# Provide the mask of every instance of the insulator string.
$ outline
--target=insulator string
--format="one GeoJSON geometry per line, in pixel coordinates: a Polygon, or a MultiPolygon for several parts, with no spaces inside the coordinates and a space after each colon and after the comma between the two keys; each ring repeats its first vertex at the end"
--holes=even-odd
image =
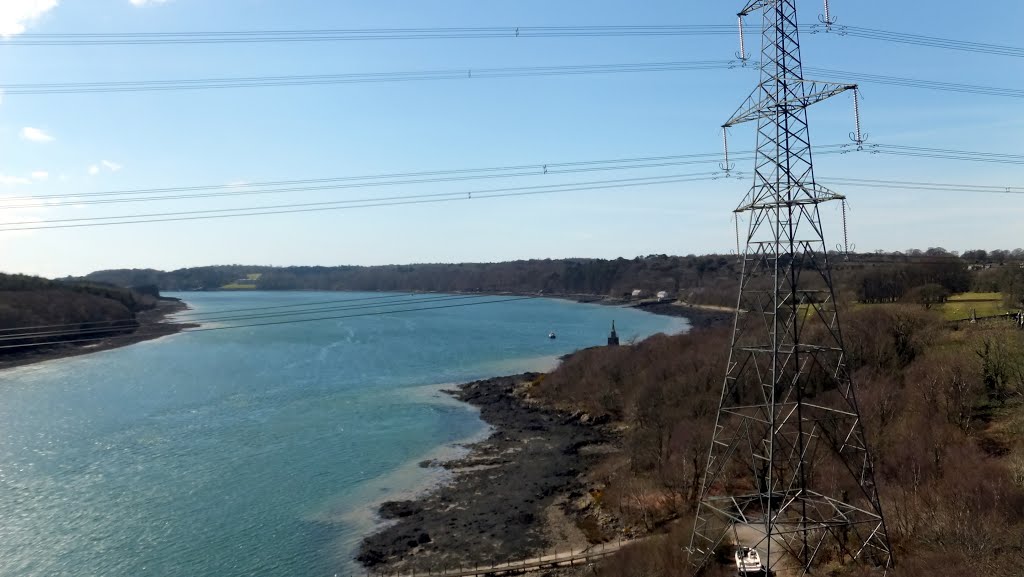
{"type": "Polygon", "coordinates": [[[844,260],[849,260],[849,248],[848,233],[847,210],[847,201],[844,197],[841,202],[843,228],[844,248],[844,260]]]}

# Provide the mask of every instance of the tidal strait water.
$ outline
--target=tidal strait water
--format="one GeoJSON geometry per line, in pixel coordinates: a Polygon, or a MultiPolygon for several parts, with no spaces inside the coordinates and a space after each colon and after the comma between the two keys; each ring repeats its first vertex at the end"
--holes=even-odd
{"type": "MultiPolygon", "coordinates": [[[[496,375],[551,368],[560,354],[603,343],[613,318],[623,338],[685,330],[686,322],[631,310],[542,299],[459,308],[176,335],[114,350],[0,372],[0,576],[194,577],[267,576],[323,577],[362,573],[351,559],[361,537],[376,527],[375,504],[419,491],[442,479],[443,473],[418,467],[417,462],[458,451],[455,445],[487,434],[475,410],[439,392],[443,386],[496,375]]],[[[197,313],[373,296],[353,293],[180,293],[197,313]]]]}

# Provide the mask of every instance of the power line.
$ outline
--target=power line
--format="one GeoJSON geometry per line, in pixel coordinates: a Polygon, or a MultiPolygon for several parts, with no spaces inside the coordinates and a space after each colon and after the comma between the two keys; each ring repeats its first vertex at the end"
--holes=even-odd
{"type": "MultiPolygon", "coordinates": [[[[483,179],[527,177],[601,171],[630,170],[671,167],[695,164],[719,163],[718,153],[705,155],[691,155],[706,157],[700,160],[668,160],[655,163],[610,165],[559,170],[551,167],[517,172],[406,180],[370,180],[371,176],[366,178],[369,182],[278,188],[259,188],[235,191],[163,196],[144,195],[144,191],[130,192],[100,192],[93,195],[136,195],[127,198],[72,200],[61,202],[48,201],[39,203],[3,205],[0,209],[17,209],[71,205],[82,205],[207,198],[215,198],[229,196],[244,196],[359,188],[445,182],[456,182],[483,179]]],[[[30,196],[20,198],[33,199],[71,199],[89,195],[87,192],[64,195],[30,196]]],[[[336,180],[353,180],[359,177],[342,177],[336,180]]],[[[465,192],[458,192],[445,194],[465,194],[465,192]]],[[[220,188],[213,184],[212,189],[220,188]]],[[[244,187],[257,186],[253,184],[244,187]]]]}
{"type": "Polygon", "coordinates": [[[944,149],[901,145],[881,144],[865,144],[863,149],[872,154],[878,154],[947,160],[978,162],[1019,165],[1024,163],[1024,155],[1000,153],[944,149]]]}
{"type": "MultiPolygon", "coordinates": [[[[699,24],[691,25],[583,26],[544,27],[516,26],[462,28],[398,28],[214,31],[45,34],[29,33],[6,39],[4,44],[14,46],[78,46],[290,43],[327,42],[371,40],[420,40],[633,37],[716,36],[735,34],[735,27],[728,25],[699,24]]],[[[1000,56],[1024,57],[1024,48],[854,26],[813,24],[800,25],[801,32],[813,34],[826,33],[837,36],[1000,56]]]]}
{"type": "Polygon", "coordinates": [[[368,40],[435,40],[458,39],[573,38],[654,36],[685,36],[730,35],[736,32],[734,27],[725,25],[640,25],[636,26],[576,26],[542,27],[535,26],[390,28],[221,31],[98,33],[49,34],[28,33],[6,40],[9,45],[46,46],[193,44],[284,43],[368,40]]]}
{"type": "MultiPolygon", "coordinates": [[[[495,198],[503,198],[555,193],[585,191],[714,180],[726,178],[743,178],[743,173],[735,172],[728,176],[718,172],[706,172],[625,179],[491,189],[466,192],[439,193],[277,205],[269,206],[154,213],[12,222],[0,223],[0,232],[107,226],[130,224],[185,221],[339,210],[359,208],[397,206],[495,198]]],[[[834,177],[825,181],[854,186],[882,187],[908,190],[1002,194],[1024,194],[1024,186],[980,185],[834,177]]]]}
{"type": "MultiPolygon", "coordinates": [[[[655,168],[721,162],[721,152],[656,156],[501,166],[323,178],[156,188],[124,189],[82,193],[41,194],[6,197],[5,201],[44,201],[37,203],[1,205],[0,209],[17,209],[74,205],[138,202],[148,200],[172,200],[259,195],[429,183],[466,181],[470,180],[655,168]]],[[[1011,164],[1024,164],[1024,155],[992,152],[957,150],[872,143],[863,145],[864,151],[874,154],[979,162],[1011,164]]],[[[816,154],[844,154],[857,151],[853,144],[833,144],[817,147],[816,154]]],[[[754,151],[743,151],[732,154],[734,159],[748,159],[754,151]]]]}
{"type": "Polygon", "coordinates": [[[923,80],[919,79],[834,70],[822,68],[806,67],[804,71],[810,74],[843,78],[848,81],[860,83],[891,85],[908,88],[982,95],[1016,98],[1024,98],[1024,90],[1017,89],[923,80]]]}
{"type": "Polygon", "coordinates": [[[421,204],[558,193],[634,187],[730,178],[722,174],[709,172],[686,175],[676,175],[608,181],[594,181],[590,183],[573,183],[483,190],[466,192],[440,193],[371,199],[366,199],[280,205],[269,207],[256,207],[126,215],[119,216],[31,221],[0,223],[0,232],[105,226],[161,222],[200,220],[280,214],[329,211],[359,208],[421,204]]]}
{"type": "MultiPolygon", "coordinates": [[[[465,181],[484,179],[545,176],[576,173],[663,168],[697,164],[720,163],[721,153],[698,154],[655,157],[644,159],[625,159],[618,161],[596,161],[572,163],[536,165],[517,168],[509,172],[493,172],[499,169],[461,169],[448,172],[456,176],[441,176],[426,178],[383,180],[387,176],[343,177],[229,185],[216,185],[155,189],[143,189],[81,193],[38,195],[5,198],[5,200],[43,200],[37,203],[0,205],[0,209],[17,209],[84,205],[212,198],[336,190],[357,188],[465,181]],[[161,192],[176,190],[213,191],[184,194],[159,195],[161,192]],[[327,183],[322,185],[277,187],[289,183],[327,183]],[[568,165],[575,165],[567,168],[559,168],[568,165]]],[[[822,154],[838,154],[846,152],[844,143],[823,147],[822,154]]],[[[733,155],[734,159],[752,158],[752,152],[741,152],[733,155]]],[[[433,171],[425,174],[444,175],[445,171],[433,171]]],[[[442,194],[466,194],[459,192],[442,194]]]]}
{"type": "MultiPolygon", "coordinates": [[[[178,331],[182,334],[197,333],[259,327],[275,326],[373,316],[379,316],[399,313],[438,310],[535,299],[540,297],[529,296],[525,297],[504,297],[499,299],[465,303],[439,305],[350,314],[325,316],[307,319],[293,319],[227,326],[205,327],[178,331]]],[[[110,341],[124,339],[136,339],[142,336],[159,336],[160,330],[147,334],[138,332],[124,335],[116,335],[105,337],[92,337],[43,343],[26,343],[6,345],[0,345],[0,350],[7,349],[103,341],[110,341]]],[[[65,336],[74,336],[75,333],[69,333],[65,336]]]]}
{"type": "MultiPolygon", "coordinates": [[[[431,295],[409,302],[374,304],[356,304],[338,305],[300,310],[254,313],[239,315],[228,314],[219,316],[213,312],[212,316],[189,320],[193,323],[217,323],[235,321],[286,317],[291,318],[313,314],[346,310],[356,310],[379,309],[391,306],[395,306],[465,300],[470,299],[479,299],[479,295],[431,295]]],[[[44,338],[105,333],[116,327],[104,327],[100,326],[69,330],[37,330],[30,327],[21,327],[20,330],[32,330],[36,332],[25,332],[16,334],[0,335],[0,342],[30,338],[44,338]]]]}
{"type": "MultiPolygon", "coordinates": [[[[526,176],[580,172],[591,168],[612,165],[641,165],[645,167],[650,163],[673,163],[680,160],[705,159],[716,161],[722,156],[720,152],[694,154],[639,157],[525,164],[490,167],[465,168],[410,172],[288,180],[155,188],[123,189],[96,192],[31,195],[4,198],[4,200],[49,200],[67,198],[88,198],[102,196],[142,195],[202,191],[232,190],[259,187],[272,187],[359,181],[371,181],[458,175],[481,173],[502,173],[499,177],[526,176]]],[[[832,149],[844,147],[844,144],[824,147],[832,149]]],[[[413,182],[434,182],[417,180],[413,182]]]]}
{"type": "Polygon", "coordinates": [[[840,184],[847,186],[883,187],[893,189],[959,192],[971,192],[997,194],[1024,194],[1024,186],[973,185],[968,184],[900,181],[836,177],[838,178],[826,178],[828,182],[840,184]]]}
{"type": "MultiPolygon", "coordinates": [[[[319,75],[203,78],[193,79],[121,81],[73,83],[34,83],[1,85],[0,89],[7,95],[75,94],[195,90],[374,83],[507,78],[686,71],[719,70],[741,67],[737,61],[717,60],[556,66],[435,70],[423,71],[358,73],[319,75]]],[[[888,85],[916,89],[1016,98],[1024,98],[1024,90],[1018,89],[936,81],[808,67],[804,71],[811,74],[843,78],[853,82],[888,85]]]]}
{"type": "Polygon", "coordinates": [[[240,88],[325,85],[446,80],[462,80],[506,78],[583,75],[705,70],[721,70],[738,66],[738,62],[725,60],[663,62],[525,67],[489,68],[471,68],[436,70],[281,76],[243,77],[218,77],[187,79],[59,83],[29,83],[0,85],[5,95],[77,94],[125,92],[197,90],[240,88]]]}
{"type": "MultiPolygon", "coordinates": [[[[238,308],[215,311],[186,311],[175,313],[176,320],[188,322],[201,322],[205,320],[204,316],[213,314],[218,315],[246,312],[260,312],[271,310],[291,309],[303,307],[352,303],[356,302],[379,301],[418,297],[424,293],[397,293],[370,297],[363,297],[326,300],[283,305],[238,308]]],[[[134,317],[111,320],[91,321],[72,323],[35,325],[5,328],[0,328],[0,334],[26,330],[36,330],[66,328],[87,328],[93,325],[108,325],[120,323],[130,323],[134,326],[138,324],[138,318],[134,317]]]]}
{"type": "Polygon", "coordinates": [[[810,33],[817,33],[827,31],[838,36],[842,36],[919,46],[974,53],[1014,57],[1024,57],[1024,48],[1002,45],[957,40],[945,38],[889,31],[863,27],[841,25],[828,27],[818,24],[810,27],[810,33]]]}

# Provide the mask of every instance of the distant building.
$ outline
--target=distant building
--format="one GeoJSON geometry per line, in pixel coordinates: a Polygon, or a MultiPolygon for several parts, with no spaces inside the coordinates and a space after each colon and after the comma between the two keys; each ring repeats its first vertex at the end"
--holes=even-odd
{"type": "Polygon", "coordinates": [[[631,294],[632,299],[633,298],[639,298],[643,296],[643,292],[645,292],[641,289],[634,289],[631,294]]]}
{"type": "Polygon", "coordinates": [[[656,296],[659,300],[665,300],[669,297],[667,291],[659,291],[656,295],[656,296]]]}
{"type": "Polygon", "coordinates": [[[614,320],[613,319],[611,331],[607,340],[608,346],[619,346],[620,342],[617,334],[614,320]]]}

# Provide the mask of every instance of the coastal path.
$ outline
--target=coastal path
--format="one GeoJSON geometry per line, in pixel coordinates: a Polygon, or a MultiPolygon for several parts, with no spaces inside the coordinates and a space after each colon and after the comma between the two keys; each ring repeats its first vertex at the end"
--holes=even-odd
{"type": "Polygon", "coordinates": [[[492,564],[458,568],[450,568],[424,572],[424,571],[392,573],[369,572],[365,574],[370,577],[492,577],[522,574],[561,567],[584,566],[611,555],[628,545],[640,540],[622,540],[590,546],[584,549],[551,554],[525,559],[492,564]]]}

